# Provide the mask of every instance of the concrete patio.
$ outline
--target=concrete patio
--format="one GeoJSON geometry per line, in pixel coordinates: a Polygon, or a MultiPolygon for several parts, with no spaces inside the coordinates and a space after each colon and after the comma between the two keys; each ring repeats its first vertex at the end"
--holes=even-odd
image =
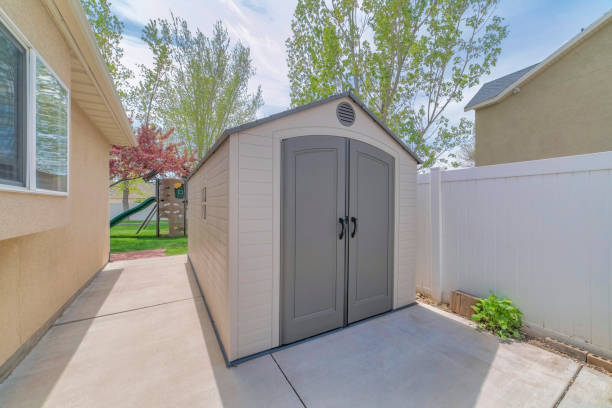
{"type": "Polygon", "coordinates": [[[189,406],[332,407],[357,406],[552,407],[559,402],[561,407],[612,406],[612,378],[557,355],[524,343],[501,343],[493,336],[476,331],[453,316],[426,306],[419,305],[381,316],[333,333],[246,362],[230,369],[226,367],[204,305],[184,256],[113,262],[106,267],[65,312],[35,348],[0,387],[0,407],[76,407],[189,406]]]}

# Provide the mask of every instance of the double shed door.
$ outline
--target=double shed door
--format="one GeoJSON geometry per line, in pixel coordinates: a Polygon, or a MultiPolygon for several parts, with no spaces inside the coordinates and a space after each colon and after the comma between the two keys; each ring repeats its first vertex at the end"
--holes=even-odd
{"type": "Polygon", "coordinates": [[[282,292],[281,330],[282,344],[288,344],[390,310],[392,306],[393,279],[394,161],[390,155],[366,143],[339,137],[325,136],[304,136],[283,141],[282,292]]]}

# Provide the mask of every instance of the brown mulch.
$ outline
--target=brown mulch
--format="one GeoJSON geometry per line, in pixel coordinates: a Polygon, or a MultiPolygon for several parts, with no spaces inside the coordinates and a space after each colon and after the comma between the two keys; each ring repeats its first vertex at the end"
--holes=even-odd
{"type": "Polygon", "coordinates": [[[417,292],[416,297],[416,301],[419,302],[427,304],[431,306],[433,306],[443,310],[447,312],[452,312],[450,308],[450,305],[446,303],[440,303],[436,302],[430,297],[419,292],[417,292]]]}
{"type": "Polygon", "coordinates": [[[165,249],[156,249],[152,250],[145,250],[128,252],[114,253],[110,253],[110,262],[126,260],[142,259],[146,258],[163,257],[165,256],[165,249]]]}

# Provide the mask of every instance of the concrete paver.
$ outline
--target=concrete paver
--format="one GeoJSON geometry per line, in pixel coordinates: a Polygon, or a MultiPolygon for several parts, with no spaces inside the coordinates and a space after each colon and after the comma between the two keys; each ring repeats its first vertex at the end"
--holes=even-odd
{"type": "Polygon", "coordinates": [[[445,317],[442,312],[419,305],[373,319],[330,335],[321,337],[274,353],[275,358],[285,374],[307,406],[358,407],[384,406],[521,407],[551,407],[559,397],[578,368],[578,364],[568,359],[524,343],[501,343],[495,336],[478,332],[466,325],[445,317]]]}
{"type": "Polygon", "coordinates": [[[182,267],[182,277],[176,265],[160,263],[167,276],[154,270],[157,263],[147,262],[145,268],[140,264],[109,265],[108,271],[123,269],[113,287],[104,273],[97,277],[92,289],[84,292],[76,305],[86,308],[86,314],[71,310],[71,316],[97,316],[93,305],[98,304],[105,311],[114,310],[114,314],[53,326],[35,348],[0,387],[0,407],[208,407],[227,406],[286,407],[301,406],[297,397],[270,356],[253,360],[232,369],[226,367],[203,302],[187,273],[183,260],[177,263],[182,267]],[[142,283],[148,281],[147,271],[163,280],[169,293],[164,295],[160,287],[142,283]],[[125,313],[116,312],[120,306],[128,308],[125,313]],[[106,301],[100,301],[104,296],[103,286],[107,288],[106,301]],[[176,300],[187,295],[191,295],[189,299],[176,300]],[[121,293],[132,300],[121,299],[121,293]],[[136,304],[144,308],[133,310],[136,304]],[[160,301],[169,302],[158,305],[160,301]]]}
{"type": "MultiPolygon", "coordinates": [[[[164,407],[168,406],[187,407],[287,407],[302,406],[301,398],[308,407],[413,406],[494,407],[553,407],[580,366],[573,361],[525,343],[504,343],[492,335],[477,332],[462,319],[425,305],[419,305],[362,322],[345,329],[301,343],[249,361],[230,369],[226,367],[204,304],[184,256],[113,262],[90,284],[4,383],[0,384],[0,407],[164,407]]],[[[612,392],[612,378],[584,367],[562,400],[561,407],[609,406],[612,392]]]]}
{"type": "Polygon", "coordinates": [[[608,375],[588,367],[583,367],[576,379],[561,402],[558,408],[608,408],[612,407],[612,378],[608,375]]]}
{"type": "Polygon", "coordinates": [[[56,323],[62,323],[120,312],[194,297],[192,289],[195,284],[191,273],[186,273],[187,258],[184,254],[170,257],[138,260],[129,260],[109,263],[106,267],[62,314],[56,323]]]}

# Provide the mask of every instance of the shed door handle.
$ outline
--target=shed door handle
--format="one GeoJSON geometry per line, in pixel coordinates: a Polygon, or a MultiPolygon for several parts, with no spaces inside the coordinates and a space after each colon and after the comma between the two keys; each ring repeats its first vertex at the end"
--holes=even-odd
{"type": "Polygon", "coordinates": [[[341,226],[341,231],[339,237],[340,240],[343,239],[345,230],[345,225],[343,216],[342,218],[341,216],[338,220],[341,226]]]}
{"type": "Polygon", "coordinates": [[[351,234],[351,238],[354,238],[357,231],[357,218],[355,217],[351,217],[351,221],[353,222],[354,228],[352,233],[351,234]]]}

